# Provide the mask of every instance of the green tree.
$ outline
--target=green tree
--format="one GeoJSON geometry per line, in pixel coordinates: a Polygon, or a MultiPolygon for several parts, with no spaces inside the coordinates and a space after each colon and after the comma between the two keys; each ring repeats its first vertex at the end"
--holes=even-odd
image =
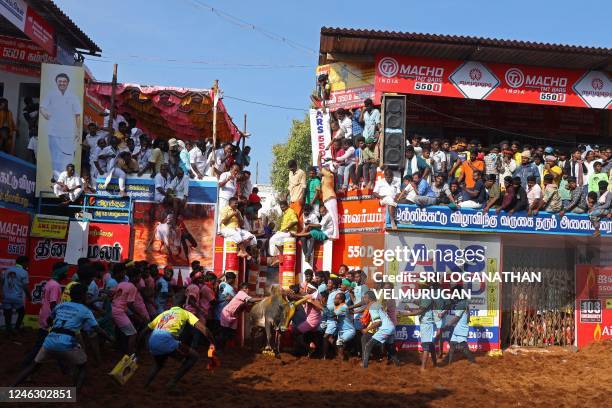
{"type": "Polygon", "coordinates": [[[303,120],[293,120],[286,144],[277,144],[272,146],[273,160],[271,174],[271,182],[276,191],[283,195],[287,193],[288,175],[287,162],[292,159],[296,160],[298,167],[306,171],[311,164],[312,158],[310,123],[308,115],[306,115],[303,120]]]}

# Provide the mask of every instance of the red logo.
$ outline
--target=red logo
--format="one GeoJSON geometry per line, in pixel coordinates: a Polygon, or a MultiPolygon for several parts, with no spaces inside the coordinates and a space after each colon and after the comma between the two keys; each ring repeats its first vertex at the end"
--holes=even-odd
{"type": "Polygon", "coordinates": [[[482,77],[482,73],[478,68],[474,68],[470,70],[469,75],[470,77],[473,81],[477,81],[481,79],[482,77]]]}
{"type": "Polygon", "coordinates": [[[602,89],[604,85],[603,81],[599,78],[594,78],[591,83],[593,89],[597,90],[601,90],[602,89]]]}

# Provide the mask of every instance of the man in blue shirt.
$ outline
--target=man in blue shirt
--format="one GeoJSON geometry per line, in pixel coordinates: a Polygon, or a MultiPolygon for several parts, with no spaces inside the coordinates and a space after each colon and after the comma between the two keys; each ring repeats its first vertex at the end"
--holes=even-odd
{"type": "Polygon", "coordinates": [[[536,177],[536,184],[541,184],[540,173],[537,167],[531,160],[531,154],[529,150],[521,152],[521,165],[516,168],[513,174],[514,177],[519,177],[521,180],[521,184],[524,189],[527,185],[527,179],[530,175],[536,177]]]}
{"type": "Polygon", "coordinates": [[[358,108],[352,110],[352,117],[351,115],[352,123],[352,134],[354,142],[357,138],[358,138],[362,136],[363,132],[363,127],[360,122],[361,110],[358,108]]]}
{"type": "Polygon", "coordinates": [[[421,177],[419,173],[412,174],[412,178],[417,187],[417,196],[413,198],[413,202],[418,205],[422,207],[433,205],[437,204],[437,198],[438,194],[433,191],[429,183],[425,179],[421,177]]]}
{"type": "Polygon", "coordinates": [[[368,291],[364,296],[363,304],[367,305],[370,316],[370,322],[368,326],[362,330],[364,334],[370,332],[375,331],[369,341],[364,345],[362,353],[362,364],[364,368],[368,367],[369,358],[373,348],[377,346],[384,346],[389,356],[390,361],[399,366],[400,364],[394,344],[395,340],[395,325],[379,303],[376,302],[376,297],[373,291],[368,291]]]}
{"type": "Polygon", "coordinates": [[[325,307],[324,309],[326,320],[322,350],[323,354],[323,359],[327,359],[330,344],[334,342],[334,339],[337,333],[338,327],[335,317],[335,298],[338,293],[342,293],[339,288],[342,281],[338,278],[333,278],[328,280],[328,295],[325,307]]]}
{"type": "Polygon", "coordinates": [[[484,183],[482,180],[482,173],[477,170],[473,172],[473,176],[474,184],[473,188],[468,188],[462,183],[462,195],[463,195],[461,203],[457,206],[460,208],[467,208],[478,209],[482,207],[486,201],[486,191],[484,183]]]}
{"type": "Polygon", "coordinates": [[[49,333],[45,339],[42,347],[31,364],[20,373],[14,385],[17,386],[39,369],[42,363],[52,359],[56,360],[61,364],[75,365],[74,376],[74,382],[77,389],[83,385],[87,356],[80,344],[77,337],[79,331],[95,330],[98,334],[112,343],[115,340],[100,328],[91,310],[84,305],[87,297],[87,286],[75,282],[70,289],[70,301],[59,304],[54,308],[49,318],[52,322],[49,333]]]}
{"type": "Polygon", "coordinates": [[[364,109],[361,114],[360,123],[364,126],[362,134],[365,139],[372,138],[376,138],[376,134],[381,122],[381,118],[380,111],[374,108],[373,101],[369,98],[364,101],[364,109]]]}
{"type": "Polygon", "coordinates": [[[0,301],[2,304],[6,330],[8,334],[12,333],[12,324],[13,310],[17,311],[17,318],[15,324],[15,329],[19,330],[23,322],[25,307],[25,298],[30,299],[31,297],[28,288],[29,279],[27,269],[28,271],[29,259],[25,256],[21,256],[16,259],[16,264],[7,268],[0,276],[1,296],[0,301]]]}
{"type": "MultiPolygon", "coordinates": [[[[460,299],[453,305],[450,317],[444,326],[437,331],[437,335],[447,328],[452,328],[452,332],[449,351],[447,356],[448,364],[451,364],[453,359],[453,353],[456,351],[461,351],[471,364],[476,362],[467,342],[469,330],[469,305],[467,299],[460,299]]],[[[462,287],[459,285],[454,288],[455,291],[461,291],[462,287]]]]}

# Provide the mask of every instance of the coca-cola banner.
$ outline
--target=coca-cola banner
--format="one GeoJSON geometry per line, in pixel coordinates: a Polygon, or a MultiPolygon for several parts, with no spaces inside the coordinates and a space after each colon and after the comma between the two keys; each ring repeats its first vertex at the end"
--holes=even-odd
{"type": "Polygon", "coordinates": [[[572,70],[507,64],[485,63],[474,61],[467,61],[425,58],[405,56],[378,55],[376,61],[375,87],[378,99],[383,92],[414,94],[535,104],[604,109],[612,109],[612,80],[609,73],[602,71],[572,70]]]}

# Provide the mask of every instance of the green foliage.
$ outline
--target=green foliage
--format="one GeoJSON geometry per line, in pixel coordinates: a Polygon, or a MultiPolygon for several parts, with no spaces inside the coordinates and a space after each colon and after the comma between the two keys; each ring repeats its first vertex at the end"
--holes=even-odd
{"type": "Polygon", "coordinates": [[[271,174],[271,182],[276,191],[283,195],[287,194],[288,174],[287,162],[292,159],[297,161],[298,167],[306,171],[311,164],[312,158],[311,138],[309,118],[307,114],[303,120],[294,120],[290,129],[287,142],[283,144],[277,144],[272,146],[273,160],[271,174]]]}

